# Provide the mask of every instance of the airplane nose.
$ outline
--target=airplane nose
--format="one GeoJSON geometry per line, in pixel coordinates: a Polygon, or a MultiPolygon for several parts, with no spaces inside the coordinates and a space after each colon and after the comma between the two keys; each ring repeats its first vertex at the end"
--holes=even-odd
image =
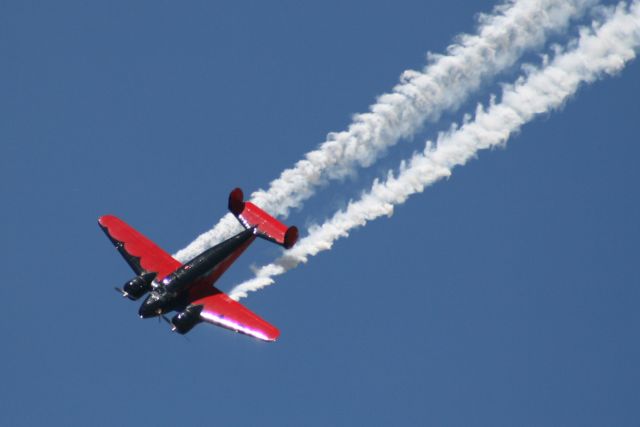
{"type": "Polygon", "coordinates": [[[142,304],[139,309],[138,315],[139,313],[140,318],[145,318],[149,317],[148,315],[148,311],[145,306],[145,304],[142,304]]]}
{"type": "Polygon", "coordinates": [[[167,299],[152,292],[145,300],[142,304],[139,309],[139,316],[142,318],[147,318],[154,317],[164,314],[162,313],[166,312],[167,299]]]}
{"type": "Polygon", "coordinates": [[[146,300],[145,300],[139,309],[139,316],[142,318],[147,318],[152,317],[156,315],[155,312],[156,311],[150,301],[146,300]]]}

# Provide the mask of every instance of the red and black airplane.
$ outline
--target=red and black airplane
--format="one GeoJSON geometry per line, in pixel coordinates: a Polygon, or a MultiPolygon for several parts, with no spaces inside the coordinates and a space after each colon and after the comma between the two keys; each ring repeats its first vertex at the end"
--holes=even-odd
{"type": "Polygon", "coordinates": [[[115,216],[107,215],[100,217],[98,221],[100,226],[137,275],[125,284],[122,289],[116,288],[124,296],[134,301],[149,293],[138,311],[141,318],[161,316],[171,324],[173,330],[184,335],[197,324],[204,321],[267,341],[275,341],[279,335],[279,330],[212,285],[258,236],[290,249],[298,239],[298,231],[295,226],[287,227],[251,202],[244,202],[242,190],[236,188],[229,195],[229,209],[246,229],[225,241],[205,251],[183,265],[140,233],[115,216]],[[170,321],[165,314],[174,311],[178,312],[170,321]]]}

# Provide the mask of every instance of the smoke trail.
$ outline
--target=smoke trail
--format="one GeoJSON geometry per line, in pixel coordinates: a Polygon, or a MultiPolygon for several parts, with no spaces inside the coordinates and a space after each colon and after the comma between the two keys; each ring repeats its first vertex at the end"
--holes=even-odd
{"type": "Polygon", "coordinates": [[[510,135],[537,115],[560,107],[581,85],[620,71],[635,55],[640,43],[640,0],[636,0],[629,8],[625,3],[613,8],[603,9],[604,24],[593,24],[592,28],[582,28],[578,42],[568,44],[573,48],[565,52],[557,52],[555,58],[541,69],[531,67],[527,76],[504,88],[501,103],[497,104],[492,101],[488,109],[478,106],[474,120],[440,135],[435,146],[429,141],[423,152],[414,154],[410,161],[402,163],[397,177],[390,172],[386,182],[375,181],[370,191],[355,202],[351,202],[345,211],[340,211],[323,224],[310,230],[310,234],[274,262],[257,270],[255,278],[237,286],[231,292],[232,298],[238,299],[246,296],[248,291],[255,291],[274,282],[272,277],[283,273],[321,251],[330,249],[337,239],[348,236],[349,231],[383,215],[391,216],[395,205],[404,203],[410,195],[422,192],[425,187],[450,174],[453,166],[462,165],[475,156],[478,151],[506,143],[510,135]]]}
{"type": "MultiPolygon", "coordinates": [[[[344,178],[357,166],[368,166],[388,148],[400,139],[411,136],[427,121],[436,121],[442,112],[455,109],[486,80],[514,64],[524,51],[541,46],[549,34],[566,28],[570,20],[583,14],[597,0],[509,0],[493,9],[492,15],[480,15],[477,35],[459,35],[456,43],[448,47],[446,55],[429,54],[429,63],[422,72],[406,71],[401,76],[400,83],[389,93],[379,97],[368,113],[356,115],[347,131],[329,134],[327,140],[317,149],[306,154],[305,158],[283,172],[280,177],[271,182],[268,191],[261,190],[252,194],[252,201],[276,216],[286,216],[291,208],[298,206],[313,194],[317,187],[328,180],[344,178]]],[[[213,229],[203,234],[175,255],[179,260],[186,260],[237,232],[239,227],[233,215],[225,215],[213,229]]]]}

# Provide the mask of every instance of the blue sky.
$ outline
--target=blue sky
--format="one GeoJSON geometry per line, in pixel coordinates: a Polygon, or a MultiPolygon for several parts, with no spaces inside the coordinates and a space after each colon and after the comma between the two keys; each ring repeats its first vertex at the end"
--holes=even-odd
{"type": "MultiPolygon", "coordinates": [[[[620,75],[584,88],[560,111],[536,119],[511,140],[507,148],[487,152],[397,209],[393,217],[377,220],[243,302],[280,328],[283,337],[275,344],[263,343],[210,326],[199,326],[186,339],[170,333],[165,324],[137,318],[137,306],[112,291],[133,275],[95,224],[99,214],[116,213],[172,253],[181,248],[225,214],[227,192],[238,185],[248,192],[261,188],[323,140],[328,132],[344,130],[354,113],[364,112],[378,95],[390,90],[403,70],[422,67],[426,51],[442,52],[457,33],[473,31],[475,13],[490,11],[494,2],[413,2],[241,2],[217,4],[210,2],[3,2],[0,6],[0,118],[0,170],[3,276],[0,296],[4,302],[0,359],[0,425],[156,425],[195,424],[254,425],[637,425],[640,415],[639,274],[637,270],[640,210],[637,129],[640,64],[631,62],[620,75]]],[[[323,219],[432,136],[518,74],[509,70],[459,110],[400,146],[374,166],[325,189],[286,221],[303,227],[323,219]]],[[[250,276],[249,265],[276,257],[279,249],[259,240],[218,284],[224,290],[250,276]]]]}

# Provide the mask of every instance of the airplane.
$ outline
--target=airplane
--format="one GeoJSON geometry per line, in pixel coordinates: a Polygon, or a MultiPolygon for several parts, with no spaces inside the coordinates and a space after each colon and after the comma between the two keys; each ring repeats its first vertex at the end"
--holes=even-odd
{"type": "Polygon", "coordinates": [[[116,290],[129,299],[135,301],[148,293],[139,310],[139,317],[144,318],[161,317],[169,323],[173,331],[184,335],[201,322],[207,322],[266,341],[274,341],[281,335],[278,329],[218,289],[213,285],[258,236],[290,249],[298,240],[298,230],[294,225],[289,228],[251,202],[245,201],[242,190],[236,187],[229,195],[228,208],[246,229],[182,264],[150,240],[120,219],[112,215],[101,216],[98,220],[99,225],[135,273],[135,277],[116,290]],[[170,321],[165,315],[173,311],[177,312],[170,321]]]}

